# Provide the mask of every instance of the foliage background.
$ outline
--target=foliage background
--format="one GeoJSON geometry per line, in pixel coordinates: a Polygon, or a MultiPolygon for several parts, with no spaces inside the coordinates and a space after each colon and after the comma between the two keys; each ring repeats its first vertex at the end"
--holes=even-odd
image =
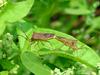
{"type": "MultiPolygon", "coordinates": [[[[40,57],[38,58],[36,53],[36,57],[35,59],[34,53],[32,56],[31,52],[23,54],[22,53],[26,50],[27,50],[29,45],[29,41],[22,37],[18,37],[18,35],[22,35],[26,38],[25,34],[30,38],[31,38],[32,32],[45,32],[56,33],[54,34],[64,37],[62,36],[66,36],[69,38],[74,39],[70,36],[76,37],[75,38],[84,43],[93,49],[97,54],[92,56],[88,58],[84,57],[84,58],[88,63],[88,60],[92,61],[91,57],[95,61],[93,57],[97,57],[97,61],[99,61],[100,49],[100,4],[99,0],[11,0],[5,1],[7,0],[1,0],[0,5],[0,72],[1,70],[0,75],[9,75],[7,74],[14,75],[33,75],[34,71],[34,68],[38,68],[36,67],[38,66],[34,67],[35,63],[37,63],[41,71],[40,74],[38,74],[38,69],[35,72],[36,75],[45,75],[43,74],[50,75],[50,71],[51,69],[53,70],[56,68],[60,69],[62,73],[58,75],[64,75],[63,72],[67,70],[67,72],[69,67],[73,72],[72,66],[76,67],[76,70],[74,70],[75,75],[80,75],[80,73],[82,73],[85,75],[89,75],[92,71],[87,69],[88,68],[83,68],[81,71],[80,68],[82,68],[79,63],[77,65],[76,61],[74,61],[70,59],[62,57],[59,56],[61,55],[59,51],[58,55],[59,57],[56,58],[56,54],[48,56],[47,55],[43,55],[43,59],[45,59],[41,61],[41,59],[40,57]],[[48,66],[46,67],[44,66],[39,62],[43,62],[48,66]],[[32,68],[28,68],[29,64],[33,65],[34,66],[32,68]],[[54,30],[56,30],[62,32],[64,33],[61,33],[53,31],[54,30]],[[67,64],[64,63],[62,63],[59,61],[68,62],[67,64]],[[47,28],[52,29],[51,31],[47,30],[46,31],[47,28]],[[30,60],[26,57],[28,56],[30,57],[30,60]],[[27,63],[27,61],[31,61],[29,62],[31,63],[27,63]],[[84,74],[86,71],[87,73],[88,74],[84,74]],[[32,27],[34,29],[31,31],[32,27]],[[69,35],[62,34],[65,33],[69,35]],[[31,59],[33,56],[34,60],[32,59],[31,59]],[[50,58],[50,60],[46,60],[49,58],[50,58]],[[48,68],[49,65],[50,70],[48,68]],[[44,29],[40,29],[43,28],[45,28],[44,29]],[[26,43],[26,45],[23,44],[26,43]],[[52,64],[49,63],[52,62],[52,64]],[[70,65],[68,65],[69,62],[70,65]],[[66,65],[61,65],[64,64],[66,65]]],[[[90,51],[92,50],[87,49],[90,53],[91,56],[94,52],[90,51]]],[[[49,42],[56,44],[55,43],[57,42],[55,40],[49,42]]],[[[41,49],[45,48],[44,47],[40,45],[41,49]]],[[[37,50],[38,50],[38,46],[37,48],[31,47],[33,48],[37,50]]],[[[76,59],[76,57],[71,54],[73,57],[74,58],[76,59]]],[[[90,63],[94,64],[93,62],[89,62],[90,65],[90,63]]],[[[80,45],[81,45],[81,43],[77,43],[80,45]]],[[[94,73],[98,73],[99,72],[94,72],[93,70],[94,73]]],[[[46,48],[49,49],[49,48],[50,47],[46,48]]],[[[82,59],[82,57],[79,58],[82,59]]]]}

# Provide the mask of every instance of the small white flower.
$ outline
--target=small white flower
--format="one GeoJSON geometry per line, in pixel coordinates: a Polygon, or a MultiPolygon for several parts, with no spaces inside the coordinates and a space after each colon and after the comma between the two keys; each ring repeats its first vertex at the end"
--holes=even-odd
{"type": "Polygon", "coordinates": [[[55,67],[54,74],[55,75],[61,75],[60,69],[56,68],[55,67]]]}
{"type": "Polygon", "coordinates": [[[19,65],[16,65],[12,70],[11,68],[10,73],[13,74],[17,74],[17,71],[19,67],[19,65]]]}
{"type": "Polygon", "coordinates": [[[69,68],[63,72],[62,71],[62,75],[74,75],[74,73],[73,69],[69,68]]]}

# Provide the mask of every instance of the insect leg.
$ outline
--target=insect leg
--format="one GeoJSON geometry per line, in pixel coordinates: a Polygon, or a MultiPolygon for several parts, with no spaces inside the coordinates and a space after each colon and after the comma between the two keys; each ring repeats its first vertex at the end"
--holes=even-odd
{"type": "Polygon", "coordinates": [[[80,54],[83,56],[85,55],[83,54],[87,54],[85,53],[89,51],[87,51],[88,49],[84,46],[83,45],[79,48],[82,50],[85,50],[80,54]]]}
{"type": "MultiPolygon", "coordinates": [[[[47,43],[51,46],[53,45],[48,41],[43,41],[40,43],[44,46],[47,45],[43,43],[47,43]]],[[[49,49],[51,49],[50,46],[49,49]]]]}
{"type": "Polygon", "coordinates": [[[21,29],[21,30],[24,34],[29,41],[29,38],[23,29],[21,24],[19,25],[21,29]]]}
{"type": "Polygon", "coordinates": [[[38,45],[38,42],[36,41],[35,41],[31,42],[32,49],[33,48],[37,47],[35,46],[38,45]]]}
{"type": "Polygon", "coordinates": [[[21,35],[16,35],[19,36],[20,36],[26,39],[27,40],[28,40],[25,36],[21,35]]]}
{"type": "Polygon", "coordinates": [[[41,44],[41,41],[39,41],[38,40],[37,45],[39,49],[40,51],[41,49],[42,48],[38,45],[41,44]]]}
{"type": "Polygon", "coordinates": [[[85,46],[82,45],[82,46],[80,46],[80,48],[78,48],[79,49],[74,51],[74,54],[76,53],[76,56],[83,56],[87,52],[87,48],[85,46]],[[85,50],[83,51],[83,50],[85,50]],[[77,52],[77,53],[76,52],[77,52]]]}

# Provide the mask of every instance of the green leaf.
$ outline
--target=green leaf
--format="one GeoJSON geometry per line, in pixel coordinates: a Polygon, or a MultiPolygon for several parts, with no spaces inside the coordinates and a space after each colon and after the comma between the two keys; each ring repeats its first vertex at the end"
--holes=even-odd
{"type": "Polygon", "coordinates": [[[53,14],[57,11],[58,11],[58,6],[57,8],[58,2],[58,0],[36,0],[33,8],[32,9],[32,13],[37,20],[37,23],[36,24],[40,27],[48,27],[49,22],[50,20],[50,16],[51,18],[53,14]],[[49,9],[49,10],[48,11],[48,9],[49,9]]]}
{"type": "Polygon", "coordinates": [[[96,17],[98,18],[94,18],[92,22],[92,28],[99,28],[100,30],[100,25],[99,27],[100,21],[100,17],[96,17]]]}
{"type": "Polygon", "coordinates": [[[21,59],[23,64],[28,70],[36,75],[51,75],[51,71],[46,65],[42,64],[42,62],[40,58],[33,53],[31,52],[24,52],[23,54],[22,52],[21,59]]]}
{"type": "Polygon", "coordinates": [[[85,0],[70,0],[69,6],[71,7],[67,8],[69,7],[65,8],[65,13],[73,15],[87,15],[91,13],[92,13],[91,10],[88,9],[87,1],[85,0]]]}
{"type": "Polygon", "coordinates": [[[97,18],[92,19],[90,23],[91,27],[86,31],[89,33],[95,30],[96,29],[100,29],[100,25],[99,27],[100,21],[100,17],[95,17],[97,18]]]}
{"type": "Polygon", "coordinates": [[[2,65],[3,69],[7,70],[11,70],[15,65],[11,63],[12,62],[6,59],[2,59],[1,61],[0,59],[0,64],[2,65]]]}
{"type": "Polygon", "coordinates": [[[0,25],[1,23],[0,28],[0,35],[4,32],[6,25],[4,25],[5,22],[15,22],[20,20],[26,16],[29,12],[29,11],[31,8],[34,2],[34,0],[28,0],[24,1],[15,3],[8,3],[5,8],[4,11],[3,10],[0,14],[0,25]],[[8,16],[8,14],[9,14],[9,15],[8,16]],[[3,25],[2,23],[3,22],[3,25]]]}
{"type": "MultiPolygon", "coordinates": [[[[100,58],[93,49],[92,49],[86,45],[79,41],[73,37],[67,34],[53,30],[49,29],[41,28],[37,28],[32,30],[30,29],[31,36],[33,32],[47,33],[51,33],[56,35],[59,36],[74,40],[77,40],[76,45],[79,49],[77,50],[73,50],[73,53],[68,53],[75,58],[76,59],[77,59],[77,61],[81,63],[83,63],[83,62],[88,64],[86,65],[93,65],[91,66],[96,67],[99,62],[100,62],[100,58]],[[80,61],[78,61],[78,60],[82,60],[80,61]]],[[[62,46],[61,42],[58,41],[54,39],[52,39],[48,41],[51,45],[52,43],[52,48],[49,48],[50,47],[46,45],[48,44],[45,42],[43,46],[43,47],[41,45],[39,46],[39,43],[38,45],[39,47],[44,48],[47,48],[48,47],[49,50],[52,49],[57,49],[61,46],[62,46]]],[[[66,53],[72,50],[67,47],[69,46],[65,46],[61,49],[67,52],[66,53]]],[[[37,50],[37,48],[33,47],[33,48],[37,50]]]]}
{"type": "Polygon", "coordinates": [[[2,71],[1,70],[0,75],[8,75],[8,71],[2,71]]]}
{"type": "MultiPolygon", "coordinates": [[[[18,24],[17,28],[16,28],[19,42],[19,46],[21,51],[26,49],[27,46],[28,45],[24,46],[25,44],[29,43],[29,34],[28,36],[25,32],[29,30],[31,27],[32,29],[32,25],[29,23],[23,20],[23,21],[18,22],[20,23],[16,23],[18,24]],[[25,40],[26,40],[26,41],[25,42],[25,40]],[[24,49],[23,50],[23,48],[24,48],[24,49]],[[26,42],[27,42],[27,43],[26,43],[26,42]]],[[[30,32],[29,31],[29,33],[30,33],[30,32]]]]}
{"type": "Polygon", "coordinates": [[[1,19],[0,22],[0,35],[2,35],[6,27],[6,23],[5,25],[4,21],[1,21],[4,19],[1,19]]]}
{"type": "Polygon", "coordinates": [[[29,11],[31,8],[34,2],[34,0],[28,0],[24,1],[15,3],[8,3],[8,5],[7,5],[5,10],[4,13],[0,14],[3,16],[1,17],[4,17],[7,22],[15,22],[21,19],[26,16],[29,12],[29,11]],[[9,15],[8,16],[8,14],[9,14],[9,15]]]}
{"type": "MultiPolygon", "coordinates": [[[[55,39],[51,39],[46,41],[42,41],[40,42],[44,44],[42,45],[38,43],[38,44],[34,46],[34,42],[33,45],[29,46],[32,48],[30,50],[35,51],[42,50],[40,49],[44,50],[42,49],[53,50],[61,50],[62,53],[63,51],[69,54],[71,59],[72,59],[79,62],[84,64],[92,68],[97,67],[97,65],[100,61],[100,57],[97,55],[95,51],[86,45],[79,41],[73,37],[67,34],[57,31],[49,29],[41,28],[35,28],[33,29],[34,30],[30,29],[26,35],[29,35],[28,33],[29,33],[30,33],[30,35],[29,38],[30,37],[31,38],[33,33],[36,32],[44,33],[48,33],[55,34],[57,36],[64,37],[71,40],[68,41],[72,40],[70,39],[74,40],[77,40],[76,45],[79,49],[77,50],[73,50],[70,46],[70,50],[68,46],[66,46],[62,43],[55,39]],[[59,48],[59,47],[63,46],[62,45],[64,46],[60,49],[59,48]]],[[[25,41],[24,44],[23,48],[28,45],[25,41]]],[[[28,50],[30,49],[24,48],[27,50],[28,50]]],[[[26,39],[24,38],[23,38],[24,40],[26,39]]],[[[25,40],[28,41],[30,40],[25,40]]]]}
{"type": "Polygon", "coordinates": [[[74,9],[76,8],[66,8],[64,12],[67,14],[76,15],[87,15],[91,13],[91,11],[87,9],[80,8],[74,9]]]}
{"type": "Polygon", "coordinates": [[[88,8],[87,1],[85,0],[70,0],[70,7],[74,8],[78,8],[77,7],[82,9],[83,8],[88,8]]]}
{"type": "Polygon", "coordinates": [[[24,33],[21,32],[21,31],[17,28],[18,40],[19,40],[19,47],[20,47],[20,49],[22,50],[24,46],[25,43],[26,36],[24,35],[24,33]],[[25,37],[25,38],[24,37],[25,37]],[[24,38],[24,39],[23,39],[24,38]]]}

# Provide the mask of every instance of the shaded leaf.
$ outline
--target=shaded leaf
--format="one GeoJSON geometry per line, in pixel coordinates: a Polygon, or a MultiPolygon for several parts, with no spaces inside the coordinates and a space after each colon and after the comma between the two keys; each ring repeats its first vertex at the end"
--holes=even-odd
{"type": "Polygon", "coordinates": [[[47,66],[42,64],[42,62],[38,56],[37,56],[31,52],[24,52],[23,54],[22,52],[21,59],[23,64],[28,70],[36,75],[51,75],[51,71],[47,66]]]}

